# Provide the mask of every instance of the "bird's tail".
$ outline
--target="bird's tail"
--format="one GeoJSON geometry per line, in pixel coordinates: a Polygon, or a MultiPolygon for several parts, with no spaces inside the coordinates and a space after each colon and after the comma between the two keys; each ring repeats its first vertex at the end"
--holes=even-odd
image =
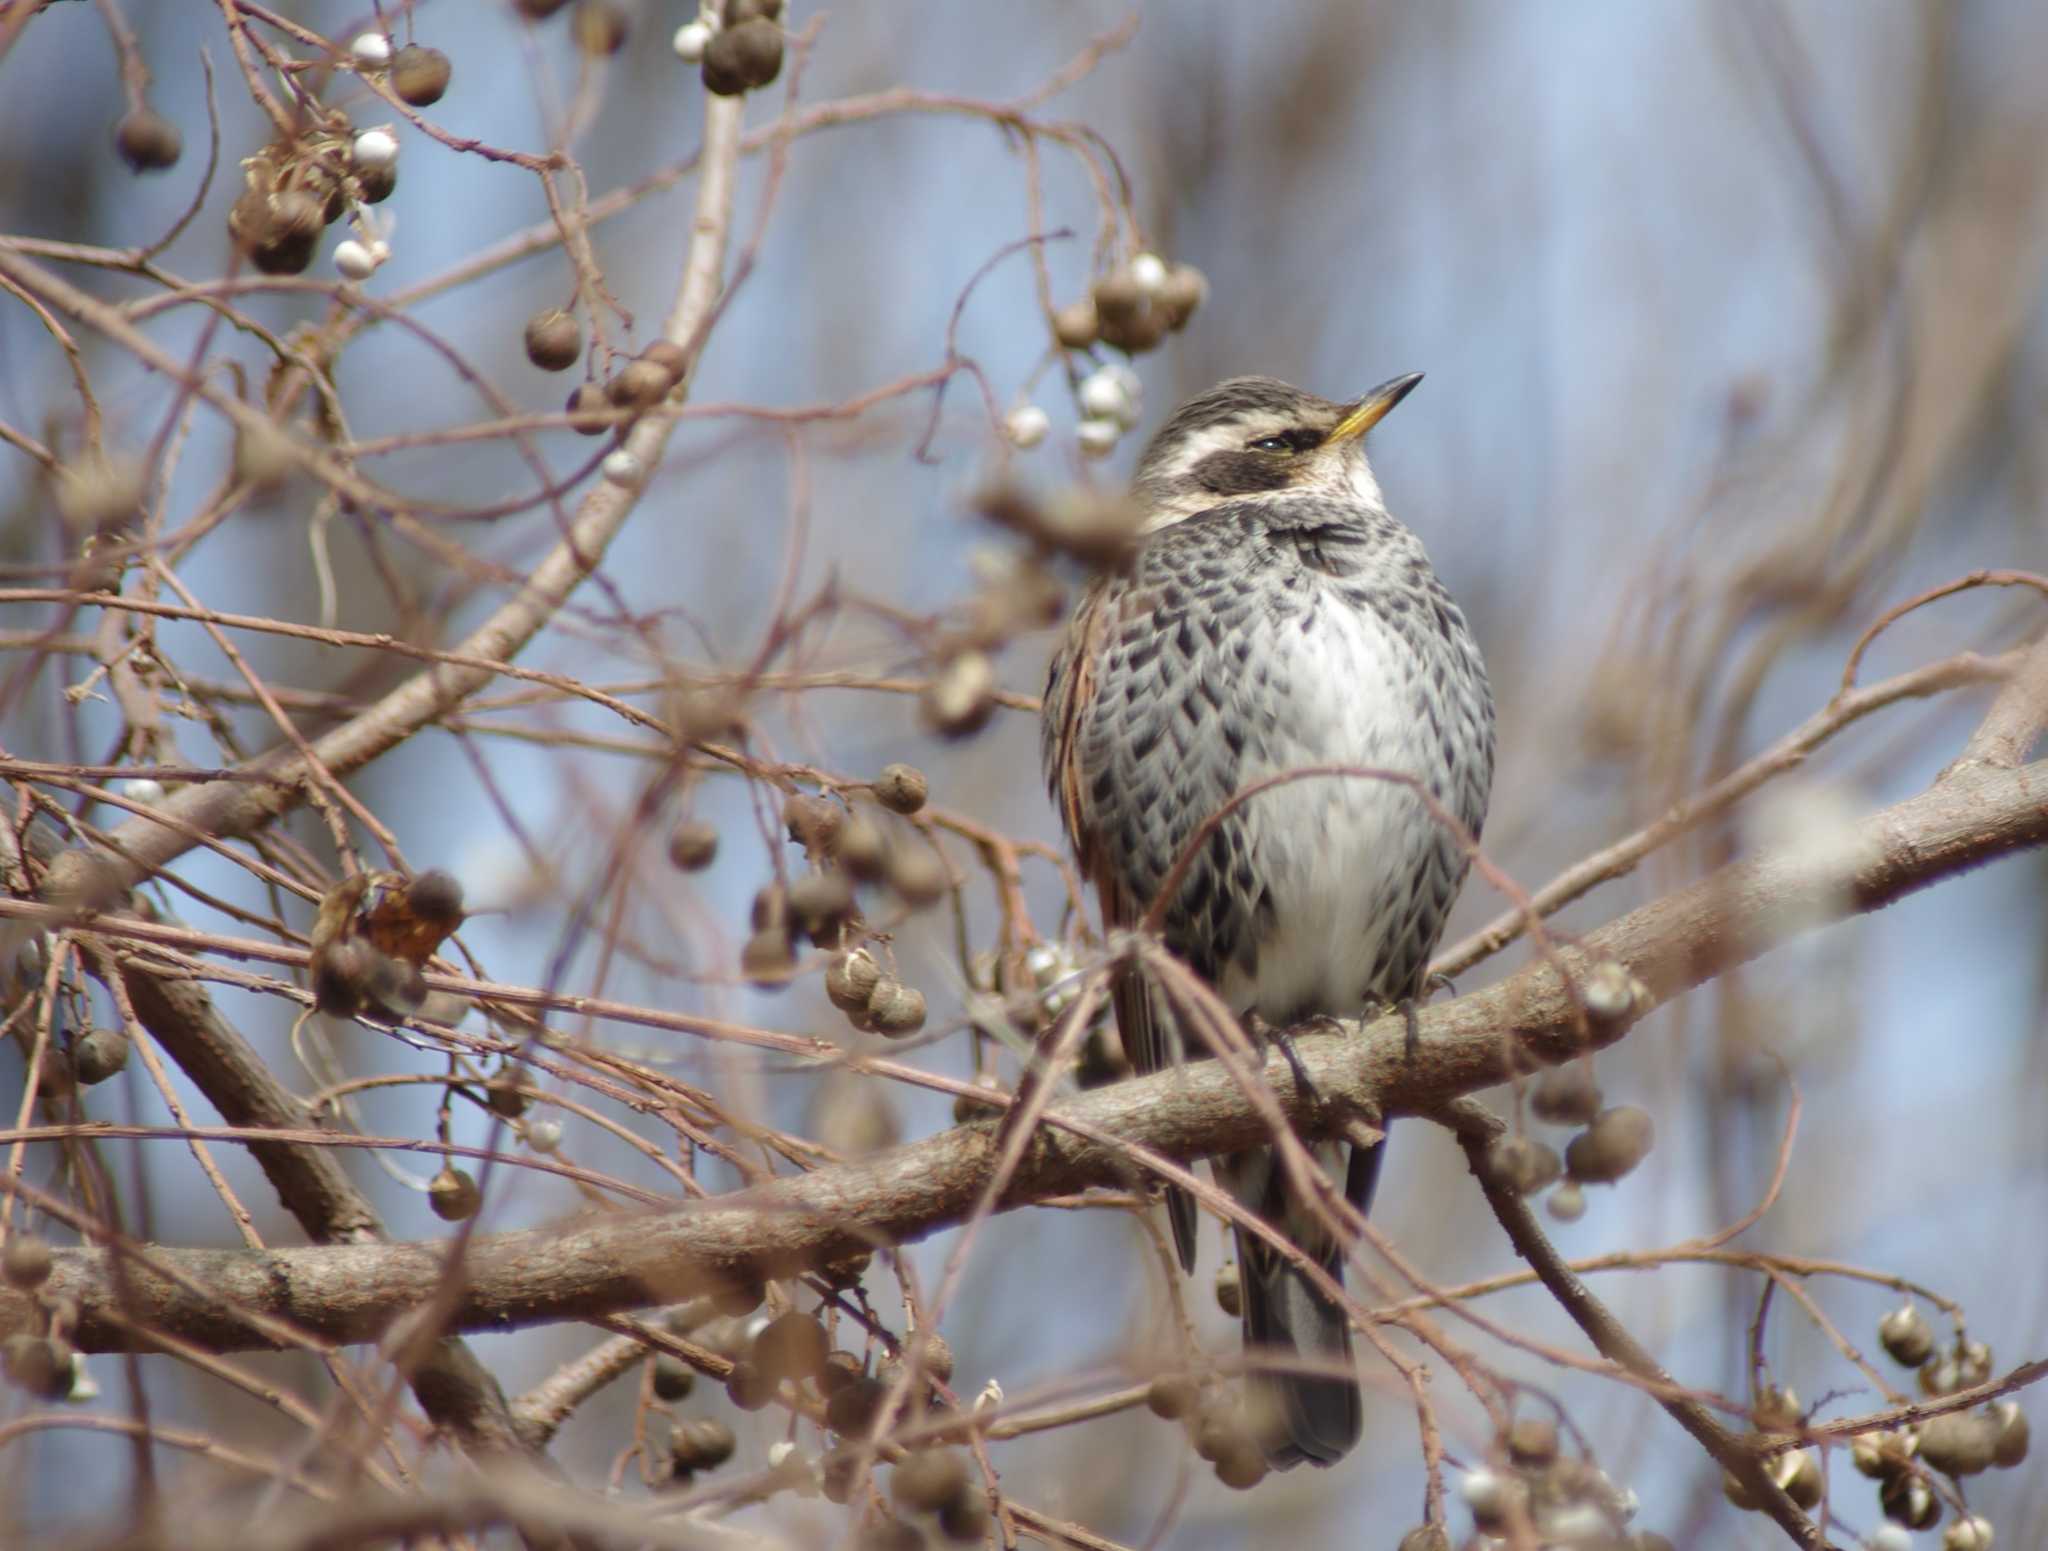
{"type": "MultiPolygon", "coordinates": [[[[1254,1373],[1248,1390],[1255,1427],[1270,1468],[1287,1469],[1306,1461],[1322,1467],[1336,1463],[1358,1442],[1362,1428],[1362,1396],[1353,1365],[1350,1325],[1340,1308],[1265,1244],[1240,1230],[1236,1236],[1241,1275],[1242,1321],[1248,1355],[1270,1365],[1254,1373]]],[[[1263,1158],[1243,1153],[1229,1160],[1232,1192],[1277,1225],[1289,1223],[1282,1171],[1267,1149],[1263,1158]]],[[[1346,1196],[1363,1212],[1369,1205],[1384,1142],[1353,1154],[1346,1172],[1346,1196]]],[[[1324,1230],[1290,1224],[1290,1235],[1315,1254],[1323,1270],[1341,1285],[1344,1254],[1324,1230]]]]}

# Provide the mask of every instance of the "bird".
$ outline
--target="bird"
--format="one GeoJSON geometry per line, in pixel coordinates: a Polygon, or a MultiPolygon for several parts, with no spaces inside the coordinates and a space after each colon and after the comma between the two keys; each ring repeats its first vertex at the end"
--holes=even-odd
{"type": "MultiPolygon", "coordinates": [[[[1182,403],[1148,443],[1131,482],[1135,538],[1122,562],[1099,572],[1073,611],[1051,660],[1041,722],[1045,775],[1064,828],[1109,932],[1139,927],[1186,848],[1197,849],[1162,913],[1162,944],[1255,1030],[1415,1005],[1484,820],[1493,776],[1496,715],[1476,639],[1415,534],[1392,516],[1363,449],[1366,434],[1422,380],[1413,372],[1340,403],[1265,376],[1234,376],[1182,403]],[[1335,764],[1401,772],[1459,822],[1465,837],[1438,821],[1414,788],[1380,779],[1317,775],[1270,785],[1233,808],[1201,839],[1201,828],[1244,787],[1291,770],[1335,764]]],[[[1335,1464],[1359,1439],[1363,1405],[1342,1310],[1260,1238],[1236,1229],[1242,1327],[1253,1370],[1247,1411],[1270,1468],[1335,1464]]],[[[1341,1281],[1344,1251],[1265,1145],[1212,1160],[1219,1185],[1341,1281]]],[[[1190,1056],[1159,987],[1125,960],[1110,993],[1124,1051],[1135,1072],[1156,1072],[1190,1056]]],[[[1370,1205],[1385,1141],[1364,1147],[1319,1143],[1314,1157],[1362,1214],[1370,1205]]],[[[1193,1197],[1169,1185],[1167,1213],[1182,1268],[1194,1270],[1197,1220],[1193,1197]]]]}

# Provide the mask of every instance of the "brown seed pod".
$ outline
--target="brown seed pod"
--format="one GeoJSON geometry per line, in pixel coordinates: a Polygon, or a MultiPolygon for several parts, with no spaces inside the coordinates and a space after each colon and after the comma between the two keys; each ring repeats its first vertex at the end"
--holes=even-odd
{"type": "Polygon", "coordinates": [[[485,1085],[484,1096],[487,1108],[494,1113],[508,1119],[518,1119],[531,1108],[531,1097],[519,1085],[515,1075],[507,1073],[493,1078],[485,1085]]]}
{"type": "Polygon", "coordinates": [[[175,165],[182,153],[182,134],[175,124],[147,107],[141,107],[125,115],[116,125],[115,142],[117,152],[133,173],[138,174],[166,170],[175,165]]]}
{"type": "Polygon", "coordinates": [[[623,46],[629,32],[629,20],[623,9],[613,0],[579,0],[572,18],[572,35],[579,49],[590,57],[602,57],[616,54],[623,46]]]}
{"type": "Polygon", "coordinates": [[[475,1180],[466,1171],[445,1164],[430,1182],[428,1193],[430,1206],[437,1216],[448,1221],[465,1220],[475,1215],[480,1206],[480,1192],[475,1180]]]}
{"type": "Polygon", "coordinates": [[[1885,1517],[1915,1530],[1925,1530],[1938,1522],[1942,1515],[1942,1504],[1925,1479],[1916,1474],[1904,1473],[1882,1482],[1879,1488],[1879,1506],[1885,1517]]]}
{"type": "Polygon", "coordinates": [[[1575,1060],[1562,1066],[1549,1069],[1537,1079],[1530,1096],[1530,1110],[1538,1119],[1551,1124],[1583,1126],[1592,1121],[1601,1109],[1602,1095],[1590,1063],[1583,1060],[1575,1060]]]}
{"type": "Polygon", "coordinates": [[[1850,1447],[1851,1463],[1858,1472],[1871,1479],[1884,1480],[1909,1470],[1917,1447],[1917,1436],[1911,1429],[1859,1434],[1852,1438],[1850,1447]]]}
{"type": "Polygon", "coordinates": [[[731,1427],[716,1418],[699,1418],[680,1424],[671,1432],[671,1453],[676,1462],[690,1470],[712,1469],[730,1460],[736,1449],[736,1439],[731,1427]]]}
{"type": "Polygon", "coordinates": [[[785,0],[724,0],[722,24],[728,28],[753,20],[781,22],[785,11],[785,0]]]}
{"type": "Polygon", "coordinates": [[[1094,344],[1100,335],[1100,323],[1093,297],[1086,297],[1057,310],[1053,316],[1053,334],[1060,346],[1072,350],[1086,349],[1094,344]]]}
{"type": "Polygon", "coordinates": [[[1192,264],[1176,263],[1169,268],[1166,279],[1153,299],[1155,310],[1160,313],[1168,329],[1177,332],[1184,328],[1206,298],[1208,289],[1206,277],[1192,264]]]}
{"type": "Polygon", "coordinates": [[[113,457],[92,448],[56,470],[53,495],[60,515],[71,528],[83,535],[114,533],[135,521],[147,493],[141,467],[125,457],[113,457]]]}
{"type": "Polygon", "coordinates": [[[864,1376],[864,1369],[860,1358],[851,1351],[835,1350],[828,1353],[824,1364],[816,1379],[819,1390],[828,1398],[846,1385],[864,1376]]]}
{"type": "Polygon", "coordinates": [[[48,1241],[39,1235],[22,1229],[15,1229],[9,1234],[4,1251],[0,1256],[0,1275],[10,1285],[27,1291],[36,1288],[48,1279],[53,1265],[53,1252],[48,1241]]]}
{"type": "Polygon", "coordinates": [[[978,1489],[970,1487],[944,1505],[938,1512],[938,1528],[945,1538],[957,1544],[979,1544],[985,1539],[992,1515],[985,1494],[978,1489]]]}
{"type": "Polygon", "coordinates": [[[38,1399],[53,1401],[64,1398],[71,1391],[73,1373],[69,1342],[18,1332],[0,1344],[0,1367],[10,1382],[38,1399]]]}
{"type": "Polygon", "coordinates": [[[868,1431],[879,1414],[887,1393],[887,1387],[874,1376],[862,1376],[845,1383],[831,1394],[826,1404],[825,1423],[830,1430],[843,1436],[863,1434],[868,1431]]]}
{"type": "Polygon", "coordinates": [[[1148,298],[1129,267],[1125,265],[1097,279],[1091,287],[1091,296],[1098,317],[1104,326],[1128,322],[1147,308],[1148,298]]]}
{"type": "Polygon", "coordinates": [[[434,48],[410,44],[399,49],[393,57],[390,68],[390,84],[395,94],[403,101],[415,107],[426,107],[438,102],[445,93],[451,77],[451,64],[446,54],[434,48]]]}
{"type": "Polygon", "coordinates": [[[518,9],[527,19],[536,21],[544,20],[554,15],[565,4],[567,0],[514,0],[518,9]]]}
{"type": "Polygon", "coordinates": [[[560,307],[549,307],[534,313],[527,321],[524,331],[524,346],[529,362],[546,371],[561,371],[573,365],[580,356],[583,344],[581,327],[573,315],[560,307]]]}
{"type": "Polygon", "coordinates": [[[1482,1167],[1489,1182],[1526,1196],[1540,1192],[1556,1182],[1563,1174],[1563,1164],[1553,1148],[1526,1136],[1505,1135],[1494,1139],[1483,1156],[1482,1167]]]}
{"type": "Polygon", "coordinates": [[[88,1031],[75,1042],[72,1052],[72,1062],[77,1081],[83,1086],[94,1086],[109,1079],[126,1068],[130,1052],[130,1041],[122,1030],[110,1028],[95,1028],[88,1031]]]}
{"type": "Polygon", "coordinates": [[[752,1357],[765,1375],[777,1380],[787,1379],[800,1381],[822,1375],[831,1348],[830,1340],[823,1326],[815,1316],[791,1310],[775,1317],[754,1339],[752,1357]]]}
{"type": "Polygon", "coordinates": [[[666,1403],[675,1403],[687,1398],[694,1388],[696,1375],[693,1369],[673,1354],[661,1353],[654,1360],[651,1382],[653,1392],[658,1399],[666,1403]]]}
{"type": "Polygon", "coordinates": [[[919,698],[920,717],[929,730],[949,739],[965,738],[987,725],[995,709],[996,674],[992,663],[984,652],[969,649],[954,654],[926,684],[919,698]]]}
{"type": "Polygon", "coordinates": [[[638,359],[662,371],[672,387],[681,381],[688,364],[687,353],[682,346],[665,339],[659,339],[645,346],[639,353],[638,359]]]}
{"type": "Polygon", "coordinates": [[[945,897],[952,884],[946,866],[936,851],[924,845],[894,847],[889,857],[889,883],[906,904],[918,908],[930,905],[945,897]]]}
{"type": "Polygon", "coordinates": [[[794,792],[783,803],[781,817],[790,840],[803,845],[812,857],[829,854],[845,821],[845,809],[829,798],[794,792]]]}
{"type": "Polygon", "coordinates": [[[1902,1365],[1917,1368],[1927,1361],[1934,1349],[1934,1333],[1927,1320],[1914,1304],[1910,1302],[1884,1316],[1879,1324],[1879,1340],[1888,1355],[1902,1365]]]}
{"type": "Polygon", "coordinates": [[[793,881],[787,891],[789,918],[794,928],[821,946],[829,946],[836,941],[839,929],[854,916],[855,906],[852,884],[843,873],[831,871],[810,873],[793,881]]]}
{"type": "Polygon", "coordinates": [[[1104,343],[1134,356],[1156,348],[1164,339],[1168,331],[1166,316],[1160,307],[1148,303],[1134,314],[1118,318],[1104,317],[1101,326],[1101,338],[1104,343]]]}
{"type": "Polygon", "coordinates": [[[929,784],[924,772],[914,766],[902,763],[891,763],[880,772],[873,784],[874,797],[883,806],[894,812],[905,815],[915,814],[925,806],[929,795],[929,784]]]}
{"type": "Polygon", "coordinates": [[[1982,1412],[1949,1412],[1931,1418],[1918,1429],[1918,1457],[1927,1467],[1952,1476],[1965,1476],[1983,1472],[1995,1462],[1998,1430],[1993,1418],[1982,1412]]]}
{"type": "Polygon", "coordinates": [[[890,1498],[899,1508],[917,1512],[937,1513],[961,1493],[970,1489],[968,1470],[963,1458],[955,1449],[931,1448],[911,1454],[895,1467],[890,1482],[890,1498]]]}
{"type": "Polygon", "coordinates": [[[719,30],[708,43],[700,70],[705,88],[716,95],[736,95],[771,84],[781,70],[785,45],[780,27],[765,19],[751,19],[719,30]]]}
{"type": "Polygon", "coordinates": [[[1242,1311],[1242,1287],[1240,1270],[1235,1260],[1226,1260],[1219,1268],[1215,1276],[1214,1294],[1219,1307],[1227,1316],[1238,1317],[1242,1311]]]}
{"type": "Polygon", "coordinates": [[[1258,1485],[1265,1477],[1269,1468],[1262,1450],[1248,1439],[1225,1451],[1214,1463],[1215,1476],[1224,1485],[1233,1490],[1248,1490],[1258,1485]]]}
{"type": "Polygon", "coordinates": [[[876,1031],[887,1037],[904,1037],[922,1028],[926,1018],[926,1000],[922,992],[886,976],[878,980],[866,1006],[866,1016],[876,1031]]]}
{"type": "Polygon", "coordinates": [[[886,874],[888,863],[888,846],[880,826],[864,814],[856,811],[846,815],[834,842],[833,853],[842,868],[858,882],[874,882],[886,874]]]}
{"type": "MultiPolygon", "coordinates": [[[[972,1092],[956,1095],[953,1107],[953,1118],[956,1124],[963,1124],[978,1117],[986,1116],[1001,1107],[981,1100],[972,1092]]],[[[974,1077],[973,1088],[988,1092],[999,1092],[1001,1087],[993,1074],[984,1072],[974,1077]]]]}
{"type": "Polygon", "coordinates": [[[1803,1412],[1796,1392],[1792,1388],[1771,1383],[1763,1386],[1754,1399],[1751,1409],[1751,1422],[1760,1431],[1771,1432],[1796,1431],[1803,1423],[1803,1412]]]}
{"type": "Polygon", "coordinates": [[[1556,1423],[1546,1418],[1522,1417],[1511,1423],[1505,1442],[1508,1457],[1517,1467],[1538,1470],[1546,1468],[1556,1461],[1559,1451],[1559,1437],[1556,1423]]]}
{"type": "Polygon", "coordinates": [[[1176,1420],[1193,1412],[1200,1399],[1200,1388],[1190,1376],[1179,1374],[1155,1376],[1148,1387],[1146,1398],[1147,1408],[1164,1420],[1176,1420]]]}
{"type": "Polygon", "coordinates": [[[1994,1464],[2000,1468],[2014,1468],[2026,1459],[2030,1444],[2030,1428],[2026,1415],[2016,1401],[1998,1401],[1987,1409],[1994,1428],[1994,1464]]]}
{"type": "Polygon", "coordinates": [[[655,363],[636,358],[626,363],[606,384],[606,395],[615,408],[644,410],[661,403],[673,385],[673,381],[665,370],[655,363]]]}
{"type": "Polygon", "coordinates": [[[880,969],[872,955],[865,949],[858,948],[837,955],[827,967],[824,984],[827,996],[834,1006],[844,1011],[865,1011],[869,1000],[881,978],[880,969]]]}
{"type": "Polygon", "coordinates": [[[776,1390],[776,1382],[752,1359],[742,1358],[734,1363],[726,1382],[727,1396],[737,1408],[749,1412],[761,1410],[773,1400],[776,1390]]]}
{"type": "Polygon", "coordinates": [[[718,833],[711,825],[698,821],[679,822],[671,831],[666,846],[671,865],[683,871],[699,871],[709,866],[715,858],[718,846],[718,833]]]}
{"type": "Polygon", "coordinates": [[[952,1349],[944,1337],[934,1332],[914,1332],[905,1338],[904,1351],[889,1353],[881,1362],[880,1375],[885,1381],[892,1380],[914,1353],[921,1376],[929,1382],[944,1384],[951,1380],[954,1362],[952,1349]]]}
{"type": "Polygon", "coordinates": [[[1959,1336],[1955,1344],[1948,1352],[1938,1353],[1922,1365],[1919,1374],[1921,1389],[1930,1396],[1947,1395],[1985,1383],[1991,1377],[1992,1359],[1990,1348],[1984,1343],[1959,1336]]]}
{"type": "Polygon", "coordinates": [[[741,971],[755,985],[765,988],[778,988],[786,985],[796,970],[796,957],[786,926],[777,924],[756,929],[742,948],[741,971]]]}
{"type": "Polygon", "coordinates": [[[613,418],[609,411],[609,402],[602,388],[591,382],[585,382],[573,390],[565,404],[565,410],[572,418],[573,428],[580,434],[592,436],[605,434],[613,425],[613,418]]]}
{"type": "Polygon", "coordinates": [[[1584,1183],[1611,1183],[1629,1174],[1653,1148],[1654,1125],[1647,1113],[1636,1106],[1618,1106],[1602,1111],[1582,1134],[1572,1139],[1566,1150],[1566,1169],[1571,1178],[1584,1183]]]}

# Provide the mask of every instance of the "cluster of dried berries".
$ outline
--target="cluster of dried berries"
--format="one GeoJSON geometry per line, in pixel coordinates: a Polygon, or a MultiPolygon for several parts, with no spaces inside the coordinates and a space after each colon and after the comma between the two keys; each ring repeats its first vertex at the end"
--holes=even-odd
{"type": "MultiPolygon", "coordinates": [[[[1460,1495],[1486,1545],[1531,1543],[1546,1547],[1600,1547],[1618,1551],[1670,1551],[1670,1542],[1658,1533],[1628,1530],[1638,1506],[1634,1492],[1618,1486],[1590,1460],[1561,1451],[1557,1423],[1542,1417],[1519,1417],[1496,1441],[1493,1462],[1468,1472],[1459,1484],[1460,1495]]],[[[1400,1543],[1403,1551],[1448,1550],[1449,1540],[1441,1525],[1425,1525],[1409,1532],[1400,1543]]]]}
{"type": "Polygon", "coordinates": [[[770,85],[780,73],[784,54],[783,16],[785,0],[724,0],[705,5],[697,18],[679,27],[672,39],[673,50],[685,63],[698,66],[705,89],[717,95],[735,96],[770,85]]]}
{"type": "MultiPolygon", "coordinates": [[[[396,189],[398,142],[392,130],[379,127],[358,132],[338,114],[326,124],[308,128],[292,139],[274,141],[243,162],[245,188],[227,216],[229,234],[254,266],[265,274],[300,274],[310,265],[323,231],[347,214],[352,204],[368,206],[387,199],[396,189]]],[[[388,246],[378,239],[359,243],[352,239],[337,248],[336,263],[350,279],[361,279],[389,256],[388,246]]]]}
{"type": "Polygon", "coordinates": [[[34,1298],[36,1330],[19,1330],[0,1343],[0,1368],[8,1382],[37,1399],[47,1401],[89,1398],[89,1382],[84,1376],[80,1358],[68,1335],[80,1315],[76,1303],[67,1297],[51,1295],[48,1285],[55,1265],[52,1247],[41,1236],[20,1227],[10,1231],[0,1254],[0,1277],[11,1287],[34,1298]]]}
{"type": "Polygon", "coordinates": [[[1556,1186],[1547,1204],[1552,1217],[1571,1222],[1584,1214],[1584,1185],[1614,1183],[1633,1171],[1650,1152],[1654,1143],[1654,1125],[1648,1113],[1634,1106],[1602,1107],[1602,1094],[1588,1059],[1546,1070],[1531,1087],[1529,1111],[1539,1120],[1552,1125],[1583,1127],[1561,1154],[1548,1144],[1525,1135],[1511,1134],[1497,1139],[1486,1151],[1482,1165],[1489,1181],[1529,1196],[1556,1186]]]}

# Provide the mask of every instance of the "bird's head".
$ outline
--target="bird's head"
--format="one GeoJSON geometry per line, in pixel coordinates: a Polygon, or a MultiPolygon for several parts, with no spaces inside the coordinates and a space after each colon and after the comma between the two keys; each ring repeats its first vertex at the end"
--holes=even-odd
{"type": "Polygon", "coordinates": [[[1396,377],[1350,403],[1331,401],[1268,376],[1231,377],[1182,404],[1152,439],[1134,475],[1133,492],[1146,509],[1145,531],[1153,531],[1226,501],[1280,494],[1319,494],[1384,511],[1384,500],[1364,454],[1364,435],[1422,380],[1420,372],[1396,377]]]}

